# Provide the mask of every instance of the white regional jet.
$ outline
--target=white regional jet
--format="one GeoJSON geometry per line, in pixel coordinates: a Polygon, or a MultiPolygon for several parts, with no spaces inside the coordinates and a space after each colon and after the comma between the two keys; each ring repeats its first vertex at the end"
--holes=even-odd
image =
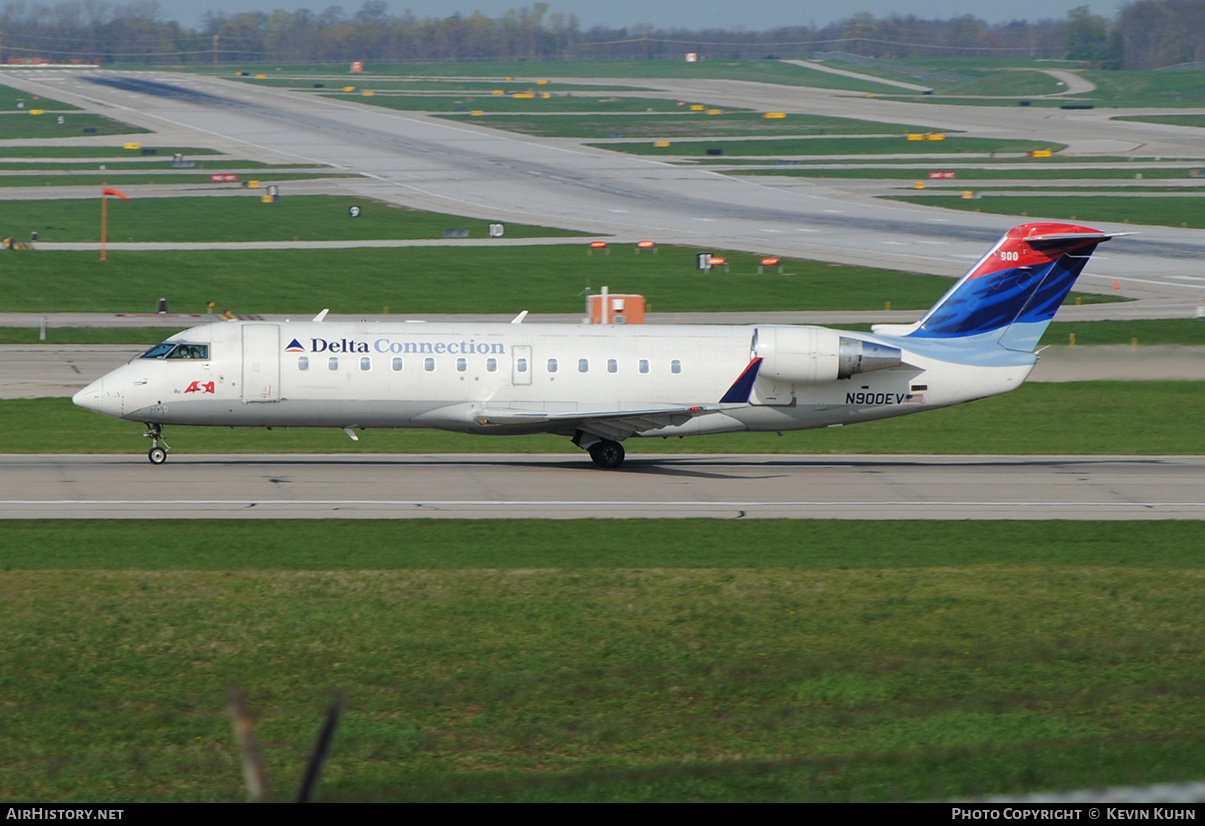
{"type": "Polygon", "coordinates": [[[1003,393],[1020,386],[1036,362],[1035,346],[1094,249],[1112,234],[1069,224],[1039,223],[1014,227],[919,320],[912,325],[876,325],[870,334],[807,326],[586,325],[498,323],[323,322],[325,311],[309,323],[228,322],[185,330],[90,384],[73,397],[76,404],[103,414],[146,424],[152,464],[166,461],[163,425],[212,425],[254,427],[338,427],[356,439],[354,428],[432,428],[492,435],[550,433],[568,436],[602,468],[618,468],[624,460],[623,440],[637,436],[681,436],[742,431],[785,431],[841,425],[915,413],[1003,393]]]}

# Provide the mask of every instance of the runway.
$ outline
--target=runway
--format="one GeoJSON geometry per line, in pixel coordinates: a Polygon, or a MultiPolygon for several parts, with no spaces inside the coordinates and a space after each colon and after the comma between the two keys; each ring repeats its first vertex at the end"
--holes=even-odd
{"type": "Polygon", "coordinates": [[[674,456],[630,455],[622,471],[599,471],[582,454],[361,456],[357,455],[176,455],[158,468],[139,455],[0,455],[0,518],[691,518],[882,519],[1137,520],[1205,518],[1205,457],[963,456],[760,455],[674,456]]]}

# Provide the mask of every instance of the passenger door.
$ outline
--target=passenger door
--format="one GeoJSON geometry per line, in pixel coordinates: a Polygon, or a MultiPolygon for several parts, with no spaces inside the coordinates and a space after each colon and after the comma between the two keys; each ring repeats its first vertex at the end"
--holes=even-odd
{"type": "Polygon", "coordinates": [[[279,326],[274,324],[243,324],[242,332],[242,402],[247,403],[274,403],[280,400],[280,365],[279,326]]]}

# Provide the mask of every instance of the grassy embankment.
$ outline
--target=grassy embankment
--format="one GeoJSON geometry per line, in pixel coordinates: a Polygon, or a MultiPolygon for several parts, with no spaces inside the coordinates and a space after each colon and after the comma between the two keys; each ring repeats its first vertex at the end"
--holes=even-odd
{"type": "MultiPolygon", "coordinates": [[[[134,198],[128,201],[111,201],[108,212],[110,241],[169,242],[329,240],[440,239],[447,228],[465,228],[476,238],[488,237],[489,221],[415,210],[370,199],[347,196],[288,196],[287,191],[277,203],[261,203],[262,191],[252,190],[229,197],[134,198]],[[352,219],[349,210],[353,205],[361,207],[358,216],[352,219]]],[[[40,242],[99,242],[100,218],[97,200],[62,199],[0,203],[0,226],[20,237],[37,230],[40,242]]],[[[569,230],[514,224],[505,225],[506,237],[532,238],[582,235],[569,230]]]]}
{"type": "Polygon", "coordinates": [[[1201,737],[1202,523],[955,522],[475,521],[67,521],[8,522],[0,538],[0,618],[7,640],[0,658],[1,794],[9,801],[59,802],[241,800],[245,793],[223,701],[232,682],[247,689],[270,780],[282,798],[295,788],[326,703],[336,689],[347,693],[347,710],[319,791],[323,800],[817,800],[920,800],[1192,780],[1205,772],[1201,737]]]}
{"type": "Polygon", "coordinates": [[[1022,194],[993,197],[989,191],[977,199],[963,199],[953,194],[894,196],[893,199],[949,209],[1028,217],[1032,219],[1077,221],[1089,223],[1097,221],[1198,228],[1205,227],[1205,203],[1198,197],[1178,197],[1100,196],[1088,194],[1074,196],[1038,194],[1029,196],[1022,194]]]}

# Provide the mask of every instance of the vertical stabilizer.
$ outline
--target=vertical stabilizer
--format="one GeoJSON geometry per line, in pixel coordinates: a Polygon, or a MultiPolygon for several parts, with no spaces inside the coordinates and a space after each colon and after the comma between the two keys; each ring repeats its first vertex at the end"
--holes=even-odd
{"type": "Polygon", "coordinates": [[[940,339],[967,338],[994,342],[1007,349],[1028,352],[1032,351],[1098,244],[1112,237],[1109,233],[1074,225],[1054,223],[1036,223],[1014,227],[928,311],[915,328],[907,333],[907,337],[940,339]]]}

